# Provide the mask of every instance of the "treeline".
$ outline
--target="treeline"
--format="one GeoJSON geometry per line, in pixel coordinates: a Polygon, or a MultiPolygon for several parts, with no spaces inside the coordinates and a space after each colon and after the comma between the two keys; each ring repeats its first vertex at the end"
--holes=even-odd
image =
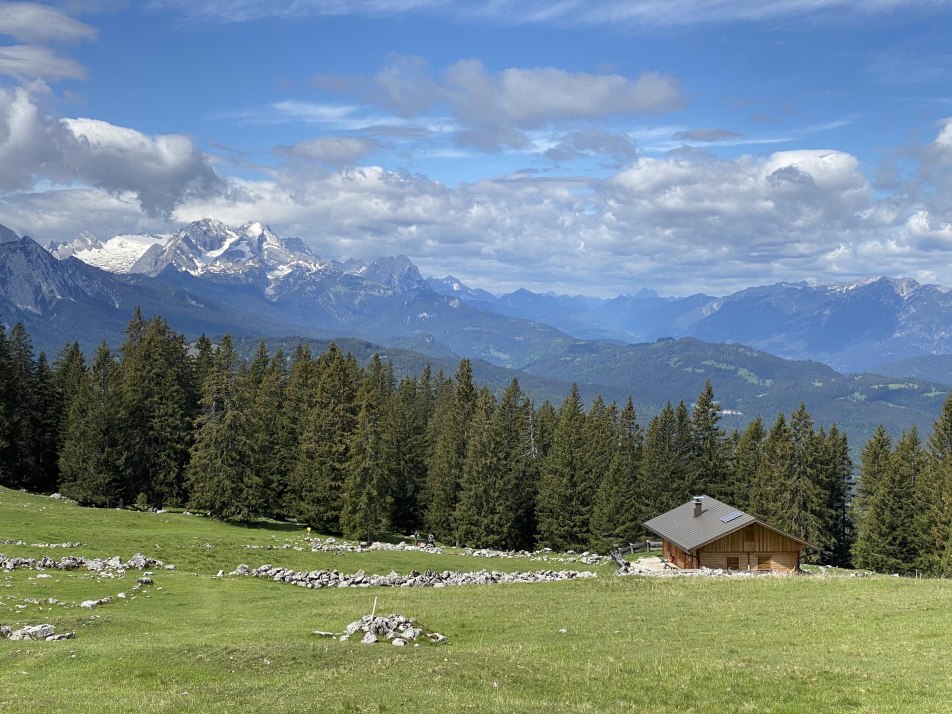
{"type": "MultiPolygon", "coordinates": [[[[227,520],[245,522],[268,516],[298,519],[321,531],[368,539],[389,531],[429,530],[443,540],[479,547],[603,549],[643,537],[642,522],[699,494],[707,494],[767,519],[771,524],[824,548],[824,561],[846,564],[852,536],[847,505],[852,466],[846,439],[835,427],[817,430],[803,405],[788,419],[781,413],[769,429],[757,418],[742,432],[724,433],[710,383],[692,406],[669,404],[642,429],[630,399],[620,408],[597,397],[586,411],[574,386],[561,405],[534,405],[514,380],[499,398],[473,383],[471,364],[464,359],[453,377],[425,370],[397,381],[390,366],[375,356],[364,368],[334,345],[316,357],[300,344],[291,355],[269,354],[262,342],[250,363],[239,359],[229,336],[215,346],[204,336],[191,346],[159,317],[146,321],[137,311],[117,353],[102,345],[88,362],[76,343],[65,346],[51,365],[43,353],[36,358],[22,324],[0,334],[0,483],[42,492],[57,490],[85,505],[188,506],[227,520]]],[[[863,513],[873,513],[873,498],[864,486],[863,513]]]]}
{"type": "Polygon", "coordinates": [[[878,571],[909,575],[915,572],[946,577],[952,575],[952,452],[952,395],[949,395],[925,445],[915,427],[901,435],[894,444],[884,428],[879,427],[862,451],[859,482],[853,510],[856,524],[856,541],[853,549],[855,566],[878,571]]]}

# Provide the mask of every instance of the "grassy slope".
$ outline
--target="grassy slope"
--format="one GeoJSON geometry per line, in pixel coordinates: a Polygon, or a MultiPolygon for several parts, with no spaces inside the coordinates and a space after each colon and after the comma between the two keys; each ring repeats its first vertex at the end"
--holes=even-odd
{"type": "Polygon", "coordinates": [[[297,568],[335,567],[346,572],[424,569],[527,569],[540,563],[389,552],[340,555],[242,549],[240,545],[298,542],[300,529],[230,527],[195,517],[89,510],[0,488],[0,540],[21,538],[30,543],[82,540],[87,546],[64,551],[0,544],[6,555],[130,556],[137,550],[177,565],[177,572],[156,572],[156,586],[135,597],[93,610],[79,609],[78,601],[131,590],[134,574],[121,581],[99,579],[82,570],[38,580],[35,570],[0,574],[0,624],[53,623],[60,630],[76,630],[78,639],[62,642],[0,642],[0,711],[517,711],[869,711],[946,711],[952,692],[946,657],[952,649],[952,593],[945,582],[890,578],[618,579],[602,568],[598,580],[572,583],[434,589],[310,590],[253,579],[214,579],[218,569],[267,562],[297,568]],[[401,612],[450,637],[447,645],[403,649],[316,638],[312,629],[337,631],[369,610],[376,595],[380,612],[401,612]],[[24,598],[58,598],[66,605],[26,605],[24,598]]]}

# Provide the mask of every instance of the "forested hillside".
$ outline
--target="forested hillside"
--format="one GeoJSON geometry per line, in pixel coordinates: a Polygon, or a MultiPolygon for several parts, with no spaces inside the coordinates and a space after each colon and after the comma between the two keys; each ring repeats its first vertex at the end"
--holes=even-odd
{"type": "Polygon", "coordinates": [[[262,342],[251,360],[242,360],[229,335],[215,345],[204,337],[191,347],[159,317],[148,320],[136,313],[117,352],[103,345],[88,359],[75,344],[66,345],[51,364],[43,352],[36,357],[22,324],[0,334],[0,483],[42,492],[58,491],[86,505],[187,506],[226,520],[248,522],[267,516],[295,518],[319,530],[363,538],[424,528],[443,540],[479,547],[602,549],[642,537],[642,522],[700,493],[716,497],[821,547],[821,561],[846,564],[854,543],[859,564],[892,568],[899,559],[911,567],[942,568],[951,510],[945,506],[952,472],[952,406],[947,405],[926,452],[913,428],[893,446],[883,429],[865,446],[856,508],[848,506],[853,470],[846,435],[834,424],[817,426],[805,405],[768,423],[756,418],[742,431],[724,429],[710,380],[692,405],[668,403],[643,426],[630,397],[620,405],[595,396],[587,410],[576,386],[569,388],[559,404],[532,402],[515,379],[499,395],[474,380],[471,361],[462,359],[451,377],[428,366],[396,381],[392,365],[374,355],[364,367],[333,343],[317,355],[303,345],[270,354],[262,342]]]}

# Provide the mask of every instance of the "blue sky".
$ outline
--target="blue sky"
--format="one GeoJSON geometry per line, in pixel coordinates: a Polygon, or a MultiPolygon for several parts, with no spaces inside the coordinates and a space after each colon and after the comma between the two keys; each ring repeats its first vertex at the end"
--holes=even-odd
{"type": "Polygon", "coordinates": [[[103,239],[118,233],[167,231],[205,215],[237,224],[255,219],[306,241],[323,257],[374,257],[403,252],[430,275],[454,274],[476,287],[611,295],[651,287],[665,294],[716,293],[782,280],[844,281],[879,273],[952,286],[952,2],[901,0],[668,0],[622,1],[443,0],[65,0],[56,3],[0,2],[0,223],[44,241],[68,239],[87,229],[103,239]]]}

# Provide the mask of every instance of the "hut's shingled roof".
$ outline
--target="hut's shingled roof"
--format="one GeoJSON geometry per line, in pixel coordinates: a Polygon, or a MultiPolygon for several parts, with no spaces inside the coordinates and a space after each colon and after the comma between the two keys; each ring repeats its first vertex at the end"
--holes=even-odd
{"type": "Polygon", "coordinates": [[[709,496],[702,496],[702,514],[695,517],[693,500],[679,506],[646,522],[645,527],[687,552],[691,552],[700,547],[719,539],[752,523],[758,523],[808,547],[819,549],[808,542],[772,527],[750,515],[709,496]],[[741,514],[726,521],[722,519],[736,513],[741,514]]]}

